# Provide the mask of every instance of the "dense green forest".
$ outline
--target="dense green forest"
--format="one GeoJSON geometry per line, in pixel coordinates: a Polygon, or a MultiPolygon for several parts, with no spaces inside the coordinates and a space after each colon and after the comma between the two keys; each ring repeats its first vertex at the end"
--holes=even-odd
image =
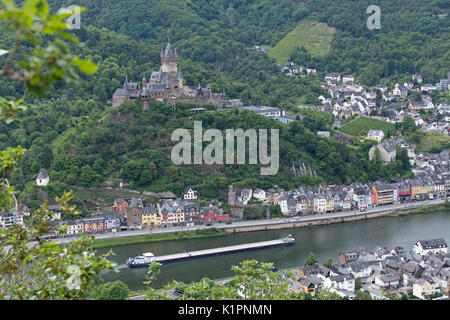
{"type": "MultiPolygon", "coordinates": [[[[56,85],[43,98],[24,91],[23,84],[0,78],[0,96],[17,98],[24,97],[29,109],[21,115],[22,123],[0,127],[0,147],[20,145],[29,149],[12,179],[19,190],[29,187],[41,167],[49,170],[52,180],[87,187],[100,185],[106,180],[123,179],[130,182],[130,187],[155,191],[170,190],[178,193],[187,185],[196,185],[203,196],[220,197],[230,182],[255,187],[269,187],[275,184],[285,188],[322,182],[348,183],[352,181],[370,181],[408,174],[409,170],[403,158],[389,166],[368,159],[367,154],[371,144],[365,143],[348,146],[318,137],[314,132],[330,128],[332,119],[318,112],[302,111],[305,120],[287,125],[247,112],[232,110],[193,115],[188,112],[190,105],[179,105],[176,110],[162,103],[153,102],[149,111],[142,111],[139,104],[130,103],[114,110],[108,103],[117,87],[121,87],[125,77],[137,81],[159,67],[161,50],[168,38],[179,53],[179,63],[187,85],[210,84],[214,92],[225,91],[229,97],[241,99],[246,104],[275,106],[293,110],[298,103],[318,104],[317,96],[328,94],[318,85],[325,72],[354,73],[366,86],[382,82],[389,84],[400,79],[408,79],[412,73],[421,72],[425,82],[434,82],[446,75],[450,61],[449,2],[444,0],[426,1],[398,1],[334,0],[277,1],[255,0],[226,1],[220,0],[137,0],[121,1],[103,0],[95,1],[81,0],[76,3],[87,8],[81,15],[81,29],[72,31],[81,41],[70,49],[82,57],[91,59],[100,67],[94,75],[82,75],[82,81],[73,85],[56,85]],[[192,120],[203,120],[203,128],[280,128],[280,170],[277,176],[260,177],[258,165],[210,167],[173,166],[170,160],[170,132],[179,127],[192,128],[192,120]],[[329,52],[322,56],[314,56],[304,48],[295,48],[290,56],[296,63],[317,67],[319,75],[295,79],[280,74],[275,62],[265,54],[252,49],[252,45],[274,46],[301,21],[306,18],[324,23],[335,29],[329,52]],[[368,30],[366,9],[371,3],[381,6],[381,30],[368,30]],[[308,163],[317,173],[317,177],[292,175],[290,168],[300,162],[308,163]]],[[[54,0],[49,2],[53,11],[72,4],[68,1],[54,0]]],[[[0,48],[11,48],[13,44],[5,32],[0,37],[0,48]]],[[[17,52],[18,60],[27,54],[26,47],[17,52]]],[[[0,66],[6,61],[4,55],[0,60],[0,66]]]]}
{"type": "MultiPolygon", "coordinates": [[[[80,38],[80,44],[74,48],[76,53],[93,59],[99,66],[99,72],[86,78],[82,85],[72,89],[76,97],[91,98],[105,102],[122,83],[127,74],[129,79],[140,80],[159,67],[159,53],[169,37],[181,56],[180,63],[187,85],[210,84],[215,92],[224,90],[231,98],[240,98],[246,103],[288,107],[296,104],[300,101],[313,104],[318,103],[315,97],[324,93],[319,85],[319,77],[292,79],[279,74],[274,61],[265,54],[251,49],[254,44],[273,46],[305,18],[323,22],[336,29],[329,53],[323,56],[314,56],[303,48],[294,48],[291,57],[295,62],[316,67],[321,75],[326,72],[354,73],[365,85],[374,85],[379,82],[391,83],[395,81],[408,79],[412,73],[421,72],[425,82],[435,82],[446,75],[450,60],[450,18],[447,14],[450,4],[446,0],[424,1],[415,0],[409,1],[384,0],[373,3],[367,0],[349,1],[308,0],[300,2],[292,0],[269,1],[263,0],[243,0],[239,1],[207,0],[188,1],[182,0],[137,0],[123,1],[103,0],[95,1],[81,0],[76,3],[87,9],[81,15],[81,29],[72,31],[80,38]],[[381,7],[381,30],[369,30],[366,25],[368,15],[365,10],[372,3],[381,7]]],[[[18,84],[0,82],[0,94],[4,96],[22,94],[22,87],[18,84]]],[[[50,4],[53,11],[73,3],[63,0],[51,0],[50,4]]],[[[56,98],[67,92],[70,88],[57,86],[49,96],[56,98]]],[[[8,48],[11,43],[0,34],[0,46],[8,48]]]]}

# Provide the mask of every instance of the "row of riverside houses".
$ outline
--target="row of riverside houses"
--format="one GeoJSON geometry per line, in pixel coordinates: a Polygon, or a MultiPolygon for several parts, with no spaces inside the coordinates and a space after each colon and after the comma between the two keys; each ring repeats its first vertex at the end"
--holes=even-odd
{"type": "Polygon", "coordinates": [[[408,251],[401,247],[396,247],[391,250],[378,246],[371,252],[364,248],[338,253],[338,263],[333,265],[328,268],[318,263],[298,269],[297,281],[292,281],[291,286],[293,290],[301,291],[314,295],[319,291],[325,289],[338,293],[342,297],[347,297],[352,300],[355,296],[356,278],[361,280],[361,290],[369,292],[373,299],[387,299],[389,295],[399,296],[403,294],[410,295],[420,299],[425,299],[439,295],[447,299],[450,293],[450,255],[448,251],[448,246],[444,239],[420,240],[414,246],[412,251],[408,251]]]}
{"type": "Polygon", "coordinates": [[[67,225],[69,236],[82,233],[92,234],[94,233],[117,232],[125,230],[139,230],[153,228],[163,228],[173,226],[189,226],[205,224],[217,222],[225,222],[229,220],[229,215],[223,213],[223,210],[213,205],[204,207],[192,202],[179,199],[173,200],[168,200],[154,204],[146,200],[139,198],[135,198],[127,199],[119,198],[114,200],[114,207],[115,211],[109,212],[102,212],[98,211],[91,214],[91,217],[68,221],[62,221],[59,225],[67,225]]]}
{"type": "MultiPolygon", "coordinates": [[[[117,232],[125,230],[135,230],[173,226],[189,226],[203,224],[208,224],[225,222],[229,221],[230,216],[217,206],[212,204],[203,207],[194,202],[198,199],[198,192],[190,187],[184,189],[183,200],[179,199],[163,201],[155,204],[140,198],[123,199],[121,198],[115,199],[113,207],[115,211],[107,212],[102,212],[99,208],[88,217],[72,220],[61,221],[61,211],[59,205],[49,205],[48,210],[55,212],[51,220],[60,226],[67,226],[68,229],[67,234],[70,236],[83,233],[87,234],[109,232],[117,232]]],[[[0,210],[0,228],[7,228],[16,224],[20,225],[24,223],[24,216],[29,216],[32,212],[22,204],[18,211],[13,210],[6,212],[0,210]]],[[[56,233],[46,235],[50,237],[57,236],[56,233]]]]}
{"type": "MultiPolygon", "coordinates": [[[[67,226],[68,228],[67,235],[71,236],[80,233],[86,233],[90,234],[95,233],[113,231],[120,231],[121,226],[124,222],[124,218],[119,214],[115,212],[102,212],[98,211],[91,214],[91,217],[82,218],[74,220],[67,220],[61,221],[62,213],[60,209],[60,205],[56,204],[57,205],[48,205],[47,209],[53,212],[53,216],[50,220],[50,224],[55,224],[59,226],[67,226]]],[[[6,212],[4,211],[0,212],[0,228],[7,228],[15,224],[20,225],[24,224],[24,217],[31,215],[31,211],[25,206],[21,205],[18,211],[13,210],[6,212]]],[[[57,232],[47,234],[48,237],[57,236],[57,232]]]]}
{"type": "Polygon", "coordinates": [[[167,200],[154,204],[139,198],[125,199],[120,198],[116,199],[113,206],[117,213],[126,218],[126,225],[128,230],[137,230],[151,228],[163,228],[173,226],[189,226],[206,224],[218,222],[227,222],[230,218],[229,214],[225,214],[221,208],[211,204],[203,207],[187,198],[197,197],[197,192],[189,188],[192,193],[188,192],[184,193],[184,199],[167,200]]]}
{"type": "Polygon", "coordinates": [[[287,191],[276,188],[271,188],[266,190],[258,189],[241,189],[240,196],[236,197],[245,205],[253,198],[264,204],[272,204],[279,205],[282,213],[287,216],[302,215],[321,214],[359,209],[364,210],[370,207],[389,205],[421,200],[440,198],[444,198],[450,196],[450,174],[447,170],[445,174],[439,175],[423,176],[412,179],[398,179],[391,183],[379,181],[372,184],[364,184],[357,182],[351,184],[347,186],[339,185],[328,185],[322,184],[318,186],[308,187],[303,186],[293,190],[287,191]]]}
{"type": "Polygon", "coordinates": [[[122,227],[126,221],[121,215],[114,211],[108,212],[102,212],[98,211],[91,214],[91,217],[83,218],[74,220],[64,221],[60,221],[60,226],[67,226],[67,235],[70,236],[83,233],[86,234],[90,234],[110,232],[117,232],[121,231],[122,227]]]}
{"type": "MultiPolygon", "coordinates": [[[[18,206],[18,210],[13,209],[5,211],[0,211],[0,228],[7,228],[13,225],[24,225],[24,217],[29,217],[31,214],[31,210],[25,205],[20,203],[18,206]]],[[[61,212],[59,209],[60,205],[48,205],[47,208],[48,210],[53,212],[51,219],[50,217],[50,222],[56,222],[61,220],[61,212]]]]}

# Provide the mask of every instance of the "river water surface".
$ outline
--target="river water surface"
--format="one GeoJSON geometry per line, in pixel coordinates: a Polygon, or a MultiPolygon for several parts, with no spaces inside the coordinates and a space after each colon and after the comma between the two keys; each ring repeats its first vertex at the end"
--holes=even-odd
{"type": "MultiPolygon", "coordinates": [[[[103,279],[107,281],[121,280],[127,284],[131,290],[145,289],[143,282],[148,269],[144,267],[131,269],[123,265],[127,257],[139,255],[145,252],[152,252],[157,256],[183,252],[227,246],[231,245],[277,239],[291,233],[296,240],[295,246],[272,248],[246,252],[201,258],[191,260],[168,263],[161,266],[161,272],[154,284],[157,288],[173,279],[185,282],[197,281],[204,277],[218,279],[232,276],[231,265],[237,265],[241,260],[252,259],[267,262],[273,262],[278,269],[302,266],[310,251],[315,253],[321,263],[325,263],[330,256],[335,264],[339,252],[364,247],[371,251],[378,245],[390,248],[397,246],[402,246],[410,250],[416,241],[437,238],[443,238],[450,244],[450,213],[431,213],[410,215],[401,217],[384,217],[358,221],[318,226],[289,229],[237,233],[219,237],[143,243],[111,247],[115,255],[109,258],[119,264],[119,273],[109,272],[102,275],[103,279]]],[[[109,249],[99,249],[100,254],[109,249]]]]}

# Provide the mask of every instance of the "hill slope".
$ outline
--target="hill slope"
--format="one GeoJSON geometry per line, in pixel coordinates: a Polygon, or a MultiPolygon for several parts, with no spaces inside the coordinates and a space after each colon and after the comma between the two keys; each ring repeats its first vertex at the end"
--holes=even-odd
{"type": "Polygon", "coordinates": [[[268,55],[275,60],[278,64],[289,60],[295,47],[305,47],[312,56],[322,56],[328,53],[330,49],[332,37],[334,32],[334,28],[330,28],[325,24],[310,19],[306,19],[299,22],[298,25],[273,47],[269,49],[268,55]]]}
{"type": "Polygon", "coordinates": [[[339,130],[345,133],[353,135],[366,135],[369,130],[383,130],[385,136],[388,136],[388,133],[395,134],[395,125],[391,123],[375,119],[364,117],[358,117],[358,118],[348,123],[340,128],[339,130]]]}

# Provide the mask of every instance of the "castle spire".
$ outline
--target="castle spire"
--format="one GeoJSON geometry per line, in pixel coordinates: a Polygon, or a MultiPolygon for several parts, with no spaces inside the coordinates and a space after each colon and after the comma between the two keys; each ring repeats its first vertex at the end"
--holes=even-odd
{"type": "Polygon", "coordinates": [[[175,55],[172,48],[170,44],[170,38],[168,38],[168,42],[164,53],[164,56],[169,57],[174,57],[175,55]]]}

